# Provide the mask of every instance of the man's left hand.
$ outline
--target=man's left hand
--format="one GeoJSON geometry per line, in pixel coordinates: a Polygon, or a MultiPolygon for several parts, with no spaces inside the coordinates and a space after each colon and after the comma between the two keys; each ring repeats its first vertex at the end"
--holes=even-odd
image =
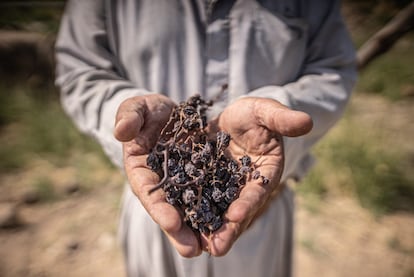
{"type": "Polygon", "coordinates": [[[312,128],[313,124],[310,116],[304,112],[294,111],[274,100],[263,98],[246,97],[238,100],[227,107],[212,125],[230,134],[232,139],[228,150],[230,155],[235,159],[239,159],[244,155],[250,155],[252,162],[257,161],[255,166],[262,176],[266,177],[270,182],[264,183],[262,178],[257,179],[249,178],[246,184],[241,191],[238,199],[233,202],[226,213],[223,226],[209,237],[202,235],[201,241],[203,249],[208,251],[212,256],[221,256],[226,254],[236,240],[248,227],[261,212],[263,208],[267,207],[280,187],[280,180],[282,175],[284,161],[283,136],[296,137],[308,133],[312,128]]]}

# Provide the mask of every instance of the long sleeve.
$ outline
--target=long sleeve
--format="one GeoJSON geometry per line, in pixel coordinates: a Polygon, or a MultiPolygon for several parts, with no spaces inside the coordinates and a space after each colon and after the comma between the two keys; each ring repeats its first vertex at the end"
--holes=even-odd
{"type": "MultiPolygon", "coordinates": [[[[341,18],[339,1],[332,1],[330,9],[326,10],[326,15],[320,26],[311,33],[315,34],[308,39],[304,66],[299,78],[282,86],[264,86],[253,91],[248,95],[253,96],[273,98],[293,109],[307,112],[313,118],[314,128],[308,135],[297,138],[285,138],[285,153],[286,157],[284,174],[282,180],[288,177],[302,177],[312,160],[308,154],[311,148],[340,118],[349,99],[356,77],[355,57],[354,48],[341,18]]],[[[310,10],[309,14],[315,13],[320,15],[320,12],[310,10]]],[[[312,9],[320,8],[317,4],[312,9]]]]}
{"type": "Polygon", "coordinates": [[[139,89],[126,79],[121,66],[115,54],[107,33],[107,25],[109,20],[105,18],[104,1],[94,1],[84,0],[69,2],[62,20],[56,45],[57,75],[56,83],[61,92],[61,100],[64,108],[80,130],[94,137],[101,144],[108,155],[117,166],[122,167],[122,148],[120,143],[116,141],[113,135],[113,129],[116,111],[120,103],[130,97],[147,93],[145,89],[139,89]]]}
{"type": "Polygon", "coordinates": [[[57,84],[60,88],[63,106],[81,130],[95,137],[115,164],[122,166],[121,144],[112,136],[115,115],[119,104],[127,98],[152,92],[161,92],[177,101],[181,101],[196,93],[200,93],[208,99],[226,82],[229,86],[228,98],[214,107],[216,115],[230,102],[243,95],[273,98],[294,109],[308,112],[314,120],[314,128],[310,134],[299,138],[286,138],[285,147],[286,158],[284,176],[302,176],[305,171],[307,155],[311,148],[334,124],[340,117],[349,98],[356,77],[354,48],[340,16],[340,1],[323,0],[317,1],[252,1],[248,0],[238,1],[228,10],[218,4],[216,12],[218,19],[203,23],[203,1],[196,1],[197,5],[185,0],[176,5],[169,1],[161,2],[147,1],[71,0],[63,18],[56,47],[57,55],[57,84]],[[293,14],[281,14],[289,9],[293,14]]]}

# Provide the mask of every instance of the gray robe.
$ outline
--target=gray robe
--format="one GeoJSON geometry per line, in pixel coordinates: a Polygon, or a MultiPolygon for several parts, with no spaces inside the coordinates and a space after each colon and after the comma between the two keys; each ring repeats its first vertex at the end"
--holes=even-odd
{"type": "MultiPolygon", "coordinates": [[[[314,128],[308,135],[297,138],[284,138],[285,150],[285,166],[282,181],[303,176],[311,164],[310,149],[339,119],[349,98],[356,77],[354,49],[340,15],[340,1],[273,0],[204,1],[197,0],[74,0],[68,2],[56,44],[57,74],[56,84],[60,87],[63,106],[80,130],[95,137],[113,162],[122,169],[122,146],[113,136],[114,120],[119,104],[129,97],[154,93],[162,93],[179,102],[198,92],[206,99],[213,98],[224,84],[228,85],[228,91],[210,111],[210,117],[218,115],[228,104],[240,97],[249,96],[272,98],[291,108],[309,113],[314,120],[314,128]]],[[[182,258],[171,247],[159,228],[146,213],[139,201],[127,187],[124,195],[120,231],[124,247],[129,276],[290,276],[293,205],[292,193],[287,189],[278,196],[267,211],[249,230],[244,233],[225,257],[213,258],[207,254],[191,259],[182,258]]]]}

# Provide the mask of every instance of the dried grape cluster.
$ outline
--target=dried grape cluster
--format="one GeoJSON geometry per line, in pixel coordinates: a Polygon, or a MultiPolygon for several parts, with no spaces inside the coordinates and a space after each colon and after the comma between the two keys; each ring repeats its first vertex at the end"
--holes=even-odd
{"type": "Polygon", "coordinates": [[[221,131],[216,133],[216,139],[209,139],[204,130],[207,125],[206,112],[211,103],[203,100],[198,94],[181,103],[173,111],[168,122],[162,131],[159,140],[148,156],[147,164],[152,170],[160,175],[161,181],[148,192],[151,193],[161,188],[165,193],[167,202],[176,207],[183,213],[184,220],[193,230],[208,234],[218,229],[223,223],[222,217],[229,206],[238,196],[241,189],[249,177],[257,179],[261,177],[264,183],[268,182],[267,178],[263,176],[257,171],[253,171],[253,164],[249,156],[245,155],[241,158],[239,163],[224,154],[230,142],[230,135],[221,131]]]}

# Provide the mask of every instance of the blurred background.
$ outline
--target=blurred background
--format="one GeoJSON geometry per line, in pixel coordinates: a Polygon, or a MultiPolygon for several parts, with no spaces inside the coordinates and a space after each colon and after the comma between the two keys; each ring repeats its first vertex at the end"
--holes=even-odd
{"type": "MultiPolygon", "coordinates": [[[[0,276],[124,276],[122,257],[116,238],[118,212],[123,185],[123,177],[110,163],[95,142],[79,133],[60,107],[58,92],[53,83],[54,60],[53,47],[65,1],[0,1],[0,276]]],[[[297,192],[295,243],[295,276],[414,276],[414,50],[413,15],[409,21],[411,29],[402,36],[384,53],[360,68],[359,80],[344,117],[314,149],[317,164],[303,182],[291,185],[297,192]]],[[[413,1],[370,0],[362,1],[344,0],[343,13],[356,47],[362,50],[362,45],[401,14],[413,1]]]]}

